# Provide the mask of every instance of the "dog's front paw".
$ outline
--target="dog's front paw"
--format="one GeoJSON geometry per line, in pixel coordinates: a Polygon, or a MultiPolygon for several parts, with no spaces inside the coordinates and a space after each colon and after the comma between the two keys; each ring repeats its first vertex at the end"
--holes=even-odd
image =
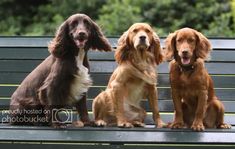
{"type": "Polygon", "coordinates": [[[117,125],[118,127],[123,128],[133,128],[135,126],[129,122],[118,122],[117,125]]]}
{"type": "Polygon", "coordinates": [[[145,127],[145,124],[139,121],[134,121],[133,123],[134,127],[145,127]]]}
{"type": "Polygon", "coordinates": [[[84,127],[84,123],[82,121],[78,120],[76,121],[75,121],[72,123],[74,127],[78,127],[79,128],[84,127]]]}
{"type": "Polygon", "coordinates": [[[198,123],[198,121],[194,121],[191,127],[191,129],[193,129],[195,131],[204,131],[205,129],[204,124],[203,126],[203,122],[199,121],[198,123]]]}
{"type": "Polygon", "coordinates": [[[161,119],[160,119],[156,121],[155,126],[158,128],[168,127],[167,126],[161,119]]]}
{"type": "Polygon", "coordinates": [[[107,126],[107,123],[103,120],[96,120],[95,122],[95,126],[99,127],[103,127],[107,126]]]}
{"type": "Polygon", "coordinates": [[[231,127],[231,125],[224,123],[219,125],[218,124],[217,128],[222,129],[230,129],[231,127]]]}
{"type": "Polygon", "coordinates": [[[182,122],[173,122],[170,127],[173,129],[179,129],[184,128],[184,123],[182,122]]]}

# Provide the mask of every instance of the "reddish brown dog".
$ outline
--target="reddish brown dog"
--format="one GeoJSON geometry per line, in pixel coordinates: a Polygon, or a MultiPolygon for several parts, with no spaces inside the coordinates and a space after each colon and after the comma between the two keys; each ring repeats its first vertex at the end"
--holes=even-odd
{"type": "Polygon", "coordinates": [[[170,62],[170,80],[172,91],[172,96],[174,104],[175,110],[175,114],[174,121],[171,125],[172,128],[177,128],[190,127],[196,131],[202,131],[206,128],[230,128],[231,126],[224,123],[224,107],[223,105],[216,96],[214,91],[213,82],[206,69],[204,65],[204,60],[208,58],[211,50],[211,45],[206,37],[199,32],[193,29],[187,28],[182,29],[178,30],[168,36],[166,40],[166,59],[175,59],[170,62]]]}
{"type": "Polygon", "coordinates": [[[163,123],[160,117],[159,113],[157,100],[158,100],[157,94],[157,90],[156,86],[157,80],[156,66],[162,61],[162,57],[159,38],[154,32],[152,28],[148,24],[142,23],[136,23],[129,28],[120,38],[118,42],[117,50],[115,54],[115,58],[118,64],[118,66],[112,75],[109,81],[107,89],[99,94],[94,100],[93,105],[93,109],[95,120],[95,124],[98,126],[104,126],[112,124],[117,124],[118,127],[135,127],[133,126],[144,127],[144,120],[146,113],[144,109],[140,105],[141,99],[148,98],[150,107],[153,112],[153,118],[157,127],[162,127],[163,123]]]}

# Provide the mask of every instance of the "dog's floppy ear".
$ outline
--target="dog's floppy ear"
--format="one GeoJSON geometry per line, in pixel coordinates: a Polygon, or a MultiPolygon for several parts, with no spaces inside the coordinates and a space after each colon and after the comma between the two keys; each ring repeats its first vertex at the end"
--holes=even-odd
{"type": "Polygon", "coordinates": [[[71,49],[71,46],[75,44],[73,42],[72,44],[71,38],[69,36],[69,30],[67,21],[66,21],[61,24],[61,25],[58,29],[53,40],[49,43],[48,48],[50,53],[55,56],[57,57],[61,57],[67,52],[65,51],[71,49]]]}
{"type": "Polygon", "coordinates": [[[92,49],[96,49],[102,51],[111,51],[112,49],[110,44],[107,39],[103,34],[100,28],[95,22],[90,19],[91,25],[91,47],[92,49]]]}
{"type": "Polygon", "coordinates": [[[155,61],[157,65],[161,63],[163,60],[162,50],[160,44],[160,40],[158,36],[154,31],[153,34],[153,38],[152,43],[150,48],[153,53],[154,53],[155,61]]]}
{"type": "Polygon", "coordinates": [[[124,62],[123,61],[128,59],[129,55],[128,52],[129,54],[129,50],[130,46],[129,43],[128,39],[129,41],[128,37],[129,31],[126,31],[126,33],[125,31],[119,39],[117,45],[117,49],[115,53],[115,58],[117,62],[118,63],[124,62]]]}
{"type": "Polygon", "coordinates": [[[197,58],[201,58],[205,60],[210,58],[210,53],[212,50],[211,45],[208,39],[201,33],[197,31],[195,31],[195,33],[198,39],[197,40],[196,50],[195,53],[196,51],[196,56],[197,58]]]}
{"type": "Polygon", "coordinates": [[[176,41],[177,31],[173,33],[170,33],[167,37],[165,41],[165,48],[164,53],[166,61],[167,60],[171,60],[175,57],[174,56],[176,49],[176,41]]]}

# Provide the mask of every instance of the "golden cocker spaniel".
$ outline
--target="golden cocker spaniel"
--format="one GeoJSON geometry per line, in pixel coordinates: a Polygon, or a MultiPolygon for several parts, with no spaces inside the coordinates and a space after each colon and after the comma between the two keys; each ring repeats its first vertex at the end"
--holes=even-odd
{"type": "Polygon", "coordinates": [[[118,46],[115,54],[115,58],[118,64],[118,66],[113,73],[110,79],[106,90],[102,92],[94,99],[93,104],[93,109],[96,126],[116,125],[119,127],[144,127],[144,120],[146,113],[144,109],[140,105],[141,100],[144,98],[148,98],[150,107],[153,113],[153,118],[157,127],[162,127],[163,123],[160,117],[158,107],[158,100],[156,84],[157,84],[157,79],[156,66],[161,63],[163,57],[161,53],[160,42],[158,37],[151,27],[145,23],[135,23],[121,36],[118,42],[118,46]]]}

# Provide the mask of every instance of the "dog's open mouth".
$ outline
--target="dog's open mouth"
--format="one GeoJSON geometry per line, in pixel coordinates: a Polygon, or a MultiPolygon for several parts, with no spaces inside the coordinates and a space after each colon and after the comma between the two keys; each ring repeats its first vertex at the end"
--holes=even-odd
{"type": "Polygon", "coordinates": [[[84,48],[87,41],[87,39],[83,38],[77,38],[79,39],[75,39],[74,41],[78,48],[84,48]]]}
{"type": "Polygon", "coordinates": [[[80,49],[85,47],[86,43],[88,40],[88,35],[84,32],[80,31],[82,32],[75,33],[77,34],[72,34],[73,39],[77,47],[80,49]]]}
{"type": "Polygon", "coordinates": [[[181,58],[181,61],[183,65],[187,65],[190,64],[190,57],[184,56],[181,58]]]}

